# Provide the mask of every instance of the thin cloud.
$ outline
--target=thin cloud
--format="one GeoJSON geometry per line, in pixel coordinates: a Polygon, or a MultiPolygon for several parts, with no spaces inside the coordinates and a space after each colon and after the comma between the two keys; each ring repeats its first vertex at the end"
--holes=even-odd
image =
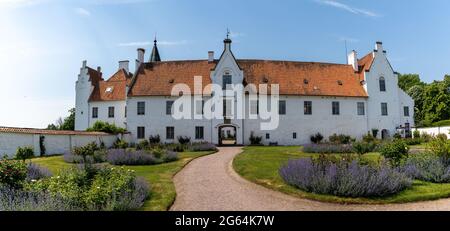
{"type": "Polygon", "coordinates": [[[44,2],[44,0],[0,0],[0,9],[3,8],[17,8],[30,6],[35,5],[39,3],[44,2]]]}
{"type": "Polygon", "coordinates": [[[348,37],[339,37],[339,41],[342,42],[346,42],[344,41],[351,43],[356,43],[360,41],[359,39],[348,37]]]}
{"type": "Polygon", "coordinates": [[[75,8],[75,13],[76,13],[83,16],[90,16],[91,14],[91,12],[84,8],[75,8]]]}
{"type": "Polygon", "coordinates": [[[238,32],[231,31],[230,33],[230,37],[232,38],[245,37],[246,35],[246,34],[238,32]]]}
{"type": "MultiPolygon", "coordinates": [[[[118,46],[123,47],[141,47],[153,45],[153,42],[149,41],[142,41],[138,42],[133,42],[123,43],[119,43],[118,46]]],[[[162,40],[164,41],[158,41],[158,45],[165,46],[173,46],[184,45],[188,43],[187,40],[175,41],[166,41],[162,40]]]]}
{"type": "Polygon", "coordinates": [[[89,0],[89,3],[99,5],[113,5],[130,4],[134,4],[147,2],[154,1],[152,0],[89,0]]]}
{"type": "Polygon", "coordinates": [[[380,17],[381,15],[372,11],[365,9],[358,8],[333,0],[315,0],[317,3],[328,6],[343,10],[357,15],[361,15],[369,17],[380,17]]]}

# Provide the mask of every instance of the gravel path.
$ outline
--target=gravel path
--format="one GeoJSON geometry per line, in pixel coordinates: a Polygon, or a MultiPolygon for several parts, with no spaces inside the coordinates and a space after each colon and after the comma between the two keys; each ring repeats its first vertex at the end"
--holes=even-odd
{"type": "Polygon", "coordinates": [[[434,201],[404,204],[382,205],[348,205],[325,203],[298,198],[268,189],[250,182],[240,177],[232,168],[232,162],[235,156],[239,154],[243,149],[237,147],[220,148],[218,153],[196,159],[189,164],[179,173],[174,178],[176,188],[177,196],[175,203],[170,209],[174,211],[326,211],[349,210],[366,210],[370,211],[377,210],[387,210],[396,211],[405,210],[409,211],[426,210],[441,210],[450,211],[450,199],[446,199],[434,201]]]}

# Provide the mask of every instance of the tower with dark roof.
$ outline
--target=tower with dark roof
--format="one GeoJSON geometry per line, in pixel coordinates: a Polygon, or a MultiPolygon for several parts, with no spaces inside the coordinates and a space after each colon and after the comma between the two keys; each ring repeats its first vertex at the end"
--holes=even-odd
{"type": "Polygon", "coordinates": [[[160,62],[161,60],[159,52],[157,46],[157,40],[155,37],[154,43],[153,50],[152,48],[152,53],[151,53],[149,62],[160,62]]]}

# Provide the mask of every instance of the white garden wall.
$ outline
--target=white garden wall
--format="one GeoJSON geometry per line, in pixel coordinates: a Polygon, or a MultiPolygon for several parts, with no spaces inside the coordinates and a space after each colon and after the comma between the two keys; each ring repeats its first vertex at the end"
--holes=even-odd
{"type": "Polygon", "coordinates": [[[111,147],[116,140],[118,136],[106,134],[75,132],[71,135],[70,132],[61,132],[55,131],[44,133],[26,131],[28,133],[23,133],[4,131],[0,130],[0,156],[5,156],[11,157],[15,155],[17,148],[22,147],[33,147],[36,156],[40,156],[40,136],[45,137],[44,144],[46,151],[45,155],[50,155],[63,154],[75,147],[83,146],[91,142],[95,142],[99,145],[102,141],[107,147],[111,147]]]}
{"type": "Polygon", "coordinates": [[[450,140],[450,126],[446,127],[441,127],[423,128],[417,128],[413,130],[418,130],[421,134],[425,134],[424,133],[434,136],[435,136],[439,134],[445,134],[450,140]]]}

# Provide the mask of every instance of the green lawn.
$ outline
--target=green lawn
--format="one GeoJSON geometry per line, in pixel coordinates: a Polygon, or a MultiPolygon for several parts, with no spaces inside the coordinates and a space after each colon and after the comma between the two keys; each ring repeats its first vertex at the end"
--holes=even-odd
{"type": "MultiPolygon", "coordinates": [[[[415,181],[411,188],[393,196],[382,198],[346,198],[329,195],[321,195],[305,192],[284,183],[278,173],[279,168],[290,159],[297,159],[311,156],[314,154],[307,154],[302,152],[300,147],[245,147],[244,152],[236,157],[233,163],[233,166],[237,173],[250,181],[274,190],[280,191],[298,197],[328,202],[343,203],[361,203],[374,204],[397,203],[402,203],[437,199],[450,197],[450,184],[437,184],[419,181],[415,181]]],[[[378,153],[371,153],[363,156],[371,161],[376,160],[380,157],[378,153]]]]}
{"type": "MultiPolygon", "coordinates": [[[[179,154],[180,158],[178,161],[164,164],[147,166],[127,166],[125,167],[136,171],[137,175],[143,177],[148,180],[151,185],[151,196],[145,203],[141,210],[150,211],[167,211],[174,201],[176,196],[176,193],[172,178],[178,172],[188,163],[195,158],[213,153],[214,152],[184,152],[179,154]]],[[[52,157],[36,158],[31,161],[35,163],[47,167],[52,173],[56,174],[61,170],[73,166],[73,164],[65,163],[62,156],[54,156],[52,157]]]]}

